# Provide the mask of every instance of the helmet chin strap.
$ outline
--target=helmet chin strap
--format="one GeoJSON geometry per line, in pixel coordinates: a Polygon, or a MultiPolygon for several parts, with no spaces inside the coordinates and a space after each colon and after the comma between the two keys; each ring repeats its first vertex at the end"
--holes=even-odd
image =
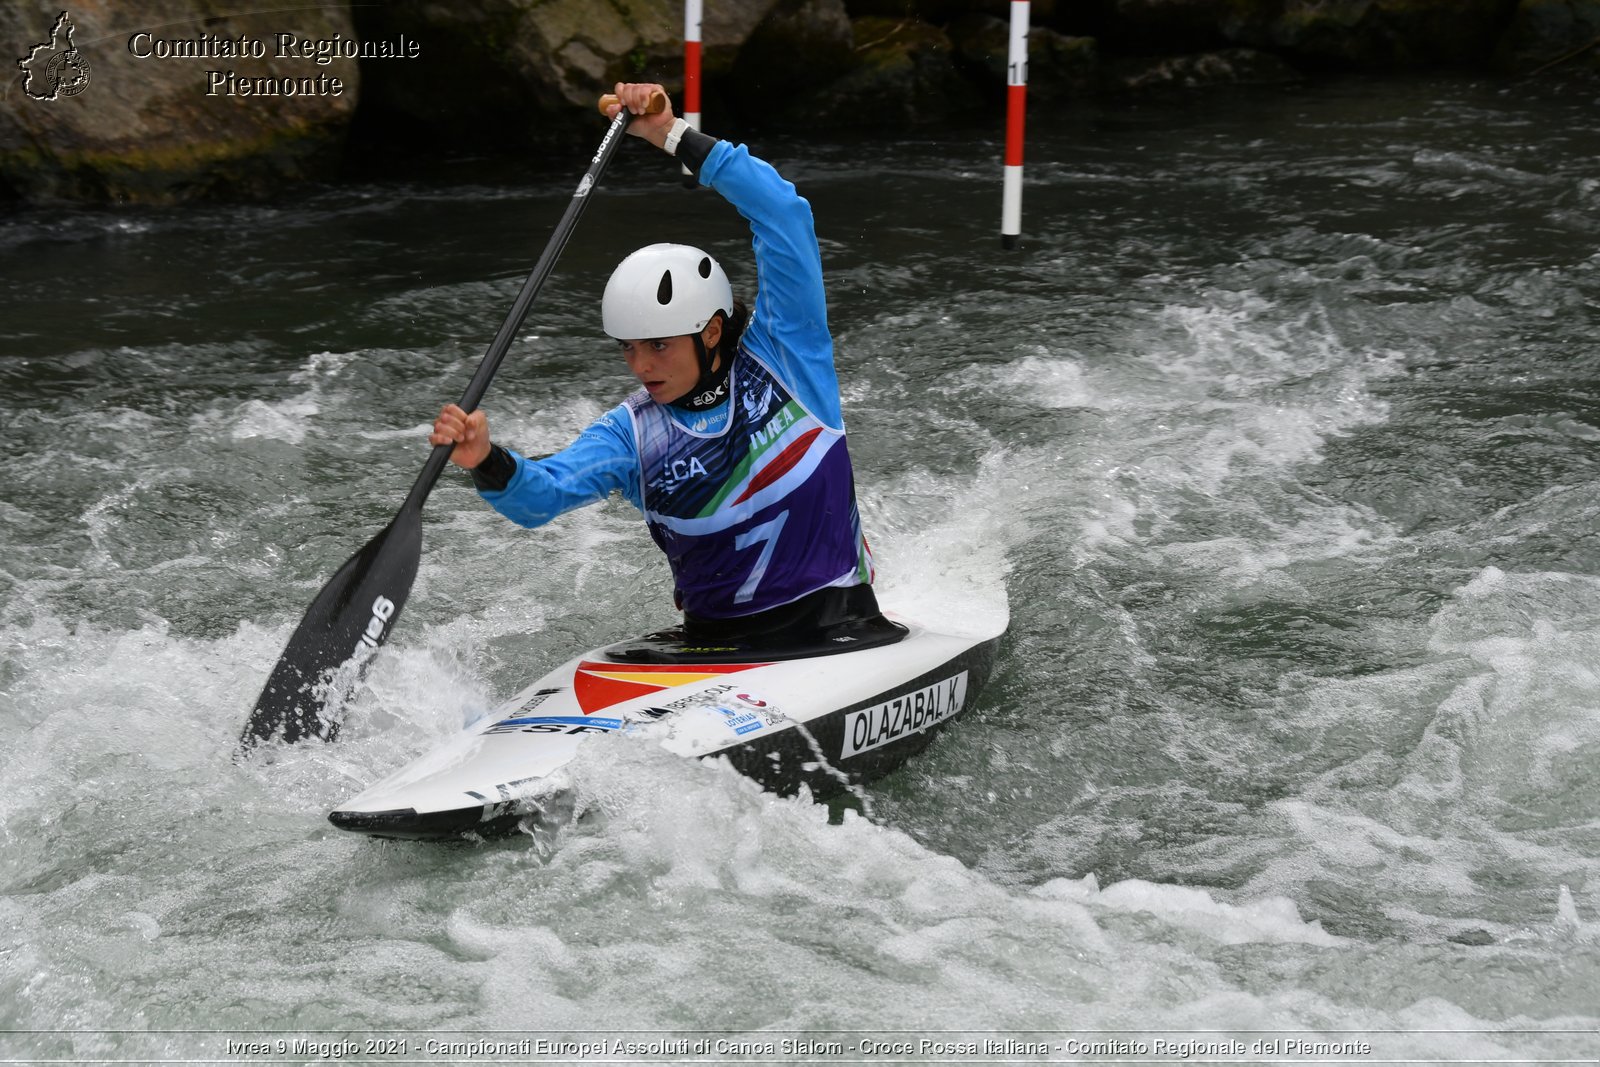
{"type": "Polygon", "coordinates": [[[673,406],[692,411],[703,411],[717,406],[727,398],[727,384],[731,363],[731,359],[723,359],[715,371],[711,367],[716,354],[706,348],[702,335],[697,332],[691,336],[696,351],[700,374],[698,382],[683,396],[669,403],[673,406]]]}

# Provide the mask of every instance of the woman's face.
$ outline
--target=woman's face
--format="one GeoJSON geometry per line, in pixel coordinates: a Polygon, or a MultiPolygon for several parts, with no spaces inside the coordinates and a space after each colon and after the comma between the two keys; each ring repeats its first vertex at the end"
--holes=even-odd
{"type": "Polygon", "coordinates": [[[697,355],[690,334],[667,338],[624,340],[618,343],[630,371],[645,388],[654,401],[665,405],[685,396],[700,378],[697,355]]]}
{"type": "MultiPolygon", "coordinates": [[[[619,341],[619,346],[631,372],[657,403],[668,404],[685,396],[699,380],[700,372],[692,335],[680,335],[675,337],[619,341]]],[[[721,338],[721,320],[714,316],[702,333],[703,340],[709,351],[721,338]]],[[[713,370],[720,369],[720,355],[713,360],[713,370]]]]}

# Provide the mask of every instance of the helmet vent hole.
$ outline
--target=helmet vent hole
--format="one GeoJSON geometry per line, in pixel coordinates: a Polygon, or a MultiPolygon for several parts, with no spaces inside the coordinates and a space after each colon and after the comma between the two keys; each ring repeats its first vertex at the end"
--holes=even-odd
{"type": "Polygon", "coordinates": [[[698,271],[701,277],[705,279],[709,279],[712,271],[712,262],[709,257],[703,257],[698,266],[698,271]]]}
{"type": "Polygon", "coordinates": [[[663,274],[657,290],[657,299],[660,304],[667,305],[672,302],[673,290],[671,273],[668,269],[663,274]]]}

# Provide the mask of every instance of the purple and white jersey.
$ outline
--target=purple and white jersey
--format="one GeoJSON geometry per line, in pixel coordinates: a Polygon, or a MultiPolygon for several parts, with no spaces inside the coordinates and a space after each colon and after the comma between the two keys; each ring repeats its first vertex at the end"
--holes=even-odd
{"type": "Polygon", "coordinates": [[[669,559],[682,609],[703,617],[736,617],[776,608],[822,588],[871,582],[873,566],[861,532],[844,432],[828,428],[807,410],[775,374],[742,346],[730,370],[730,406],[726,422],[716,432],[700,432],[682,424],[641,390],[626,401],[639,455],[644,514],[652,536],[669,559]]]}

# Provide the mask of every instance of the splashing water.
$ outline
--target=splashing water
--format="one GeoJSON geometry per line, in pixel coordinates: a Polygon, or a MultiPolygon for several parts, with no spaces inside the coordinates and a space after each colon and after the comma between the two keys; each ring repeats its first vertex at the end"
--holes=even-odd
{"type": "MultiPolygon", "coordinates": [[[[1384,1058],[1592,1058],[1600,973],[1600,566],[1595,335],[1593,108],[1450,82],[1335,86],[1126,121],[1066,117],[1031,144],[1024,250],[995,254],[996,145],[964,136],[879,146],[867,168],[857,145],[777,141],[757,145],[812,199],[821,230],[860,499],[886,606],[951,628],[1011,616],[998,673],[976,708],[907,768],[866,789],[868,815],[763,794],[722,764],[694,764],[619,737],[589,743],[569,771],[580,811],[552,841],[442,847],[375,843],[327,827],[327,808],[445,738],[561,658],[670,621],[670,580],[630,507],[614,500],[527,534],[501,521],[452,475],[429,501],[423,565],[400,632],[376,657],[337,742],[235,766],[231,745],[268,669],[321,581],[390,517],[425,455],[424,426],[465,381],[565,198],[566,175],[445,190],[404,185],[324,191],[295,206],[113,215],[53,207],[0,216],[8,263],[0,376],[14,456],[0,495],[0,1029],[20,1057],[217,1054],[172,1029],[581,1031],[605,1024],[643,1029],[1052,1031],[1369,1040],[1384,1058]],[[225,264],[208,253],[223,227],[235,235],[225,264]]],[[[533,454],[559,447],[629,388],[598,332],[595,297],[611,264],[643,240],[702,240],[751,285],[739,221],[711,196],[687,198],[665,222],[657,205],[673,178],[638,158],[609,183],[486,401],[497,436],[533,454]]]]}

